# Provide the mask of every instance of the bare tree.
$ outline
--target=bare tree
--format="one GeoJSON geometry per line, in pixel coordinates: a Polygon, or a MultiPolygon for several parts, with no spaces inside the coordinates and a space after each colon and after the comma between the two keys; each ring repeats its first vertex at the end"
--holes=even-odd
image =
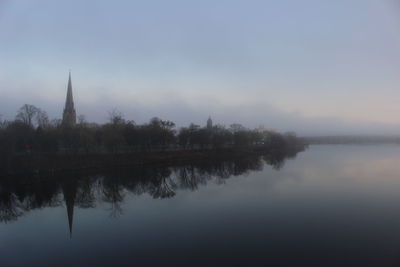
{"type": "Polygon", "coordinates": [[[39,109],[33,105],[25,104],[18,110],[16,117],[16,121],[17,120],[21,121],[27,125],[32,126],[33,126],[32,123],[33,119],[38,112],[39,109]]]}
{"type": "Polygon", "coordinates": [[[36,116],[36,120],[39,127],[44,128],[48,127],[50,123],[49,120],[48,116],[46,112],[47,111],[40,110],[42,109],[37,108],[36,116]]]}
{"type": "Polygon", "coordinates": [[[115,108],[114,109],[108,112],[109,118],[110,123],[115,124],[121,124],[125,122],[124,116],[122,112],[121,112],[115,108]]]}

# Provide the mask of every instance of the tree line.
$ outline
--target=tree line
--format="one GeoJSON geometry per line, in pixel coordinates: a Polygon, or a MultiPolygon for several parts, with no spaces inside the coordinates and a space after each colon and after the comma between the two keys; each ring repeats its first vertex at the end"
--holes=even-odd
{"type": "Polygon", "coordinates": [[[294,133],[287,133],[283,134],[273,131],[260,128],[254,129],[248,129],[239,124],[233,124],[228,127],[221,125],[215,125],[211,127],[203,127],[192,123],[186,127],[177,128],[174,122],[154,117],[148,123],[138,124],[131,120],[125,119],[122,113],[115,110],[109,112],[109,119],[107,123],[101,124],[87,122],[83,116],[79,116],[77,124],[73,127],[65,127],[59,119],[50,120],[46,112],[32,105],[25,104],[18,111],[14,120],[0,120],[0,152],[1,156],[25,153],[125,153],[139,151],[168,150],[181,149],[187,150],[202,149],[220,149],[228,147],[244,148],[253,146],[274,150],[296,149],[305,145],[294,133]]]}

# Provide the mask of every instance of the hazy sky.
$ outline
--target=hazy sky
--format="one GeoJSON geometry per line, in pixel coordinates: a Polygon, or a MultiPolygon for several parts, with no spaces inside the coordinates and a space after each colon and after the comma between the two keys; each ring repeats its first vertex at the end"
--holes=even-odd
{"type": "Polygon", "coordinates": [[[172,120],[183,126],[191,121],[203,125],[210,114],[216,123],[230,124],[236,122],[252,127],[260,125],[279,130],[293,130],[303,134],[358,133],[400,133],[400,0],[288,0],[262,1],[206,0],[196,1],[184,0],[108,1],[0,0],[0,114],[9,119],[13,118],[17,109],[24,103],[30,103],[48,111],[50,117],[61,117],[66,93],[68,70],[72,68],[72,80],[77,114],[85,114],[89,121],[104,122],[107,118],[107,112],[117,107],[129,119],[142,123],[154,116],[172,120]]]}

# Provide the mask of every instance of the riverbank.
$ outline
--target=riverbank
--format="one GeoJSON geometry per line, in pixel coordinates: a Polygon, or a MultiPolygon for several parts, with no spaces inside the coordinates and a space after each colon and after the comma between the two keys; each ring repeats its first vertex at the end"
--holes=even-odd
{"type": "Polygon", "coordinates": [[[272,157],[289,157],[305,149],[305,145],[297,147],[277,150],[267,149],[261,147],[210,149],[184,150],[162,151],[100,154],[48,154],[44,153],[38,154],[29,154],[17,155],[2,162],[2,167],[0,173],[0,177],[24,176],[52,176],[61,173],[103,170],[115,168],[156,164],[159,165],[183,164],[189,162],[213,159],[228,159],[252,156],[268,155],[272,157]]]}

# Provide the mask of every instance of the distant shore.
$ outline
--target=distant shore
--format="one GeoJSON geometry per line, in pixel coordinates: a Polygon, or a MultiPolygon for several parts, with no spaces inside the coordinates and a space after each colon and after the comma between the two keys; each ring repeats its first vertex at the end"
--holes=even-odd
{"type": "Polygon", "coordinates": [[[306,143],[315,145],[322,144],[400,144],[400,136],[369,135],[344,135],[340,136],[321,136],[301,137],[306,143]]]}

